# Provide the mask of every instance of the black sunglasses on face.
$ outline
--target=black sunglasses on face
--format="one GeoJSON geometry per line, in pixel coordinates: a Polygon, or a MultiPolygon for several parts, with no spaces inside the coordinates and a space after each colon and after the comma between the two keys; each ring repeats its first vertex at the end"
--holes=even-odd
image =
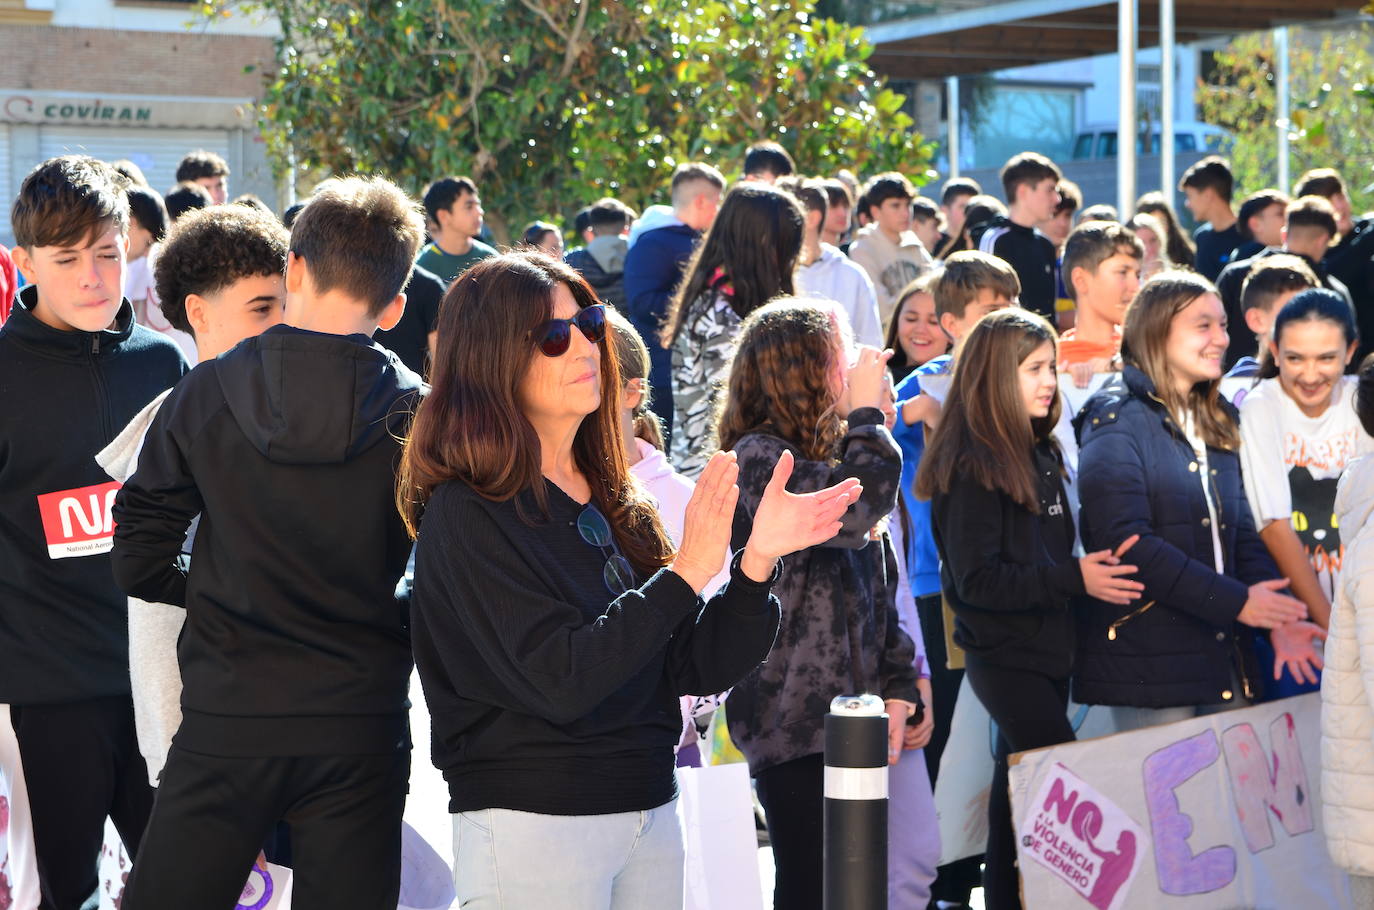
{"type": "Polygon", "coordinates": [[[538,348],[546,356],[555,358],[564,354],[570,347],[572,326],[576,326],[588,340],[594,344],[600,343],[604,339],[606,326],[604,305],[599,304],[584,308],[574,317],[566,319],[548,319],[532,333],[538,348]]]}

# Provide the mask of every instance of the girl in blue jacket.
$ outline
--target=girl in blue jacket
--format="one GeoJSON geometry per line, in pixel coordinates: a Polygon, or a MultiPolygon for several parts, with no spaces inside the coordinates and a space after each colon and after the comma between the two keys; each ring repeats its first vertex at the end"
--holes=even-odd
{"type": "Polygon", "coordinates": [[[1132,556],[1146,591],[1139,603],[1126,606],[1093,600],[1080,604],[1073,697],[1082,703],[1110,705],[1119,730],[1135,729],[1242,706],[1258,695],[1259,675],[1253,648],[1254,629],[1272,630],[1279,663],[1301,664],[1317,660],[1310,643],[1318,628],[1303,622],[1306,606],[1282,592],[1286,586],[1258,535],[1243,488],[1239,458],[1240,438],[1234,409],[1217,393],[1228,339],[1223,307],[1212,284],[1192,273],[1165,272],[1147,282],[1128,309],[1123,328],[1123,373],[1098,392],[1079,415],[1081,524],[1083,545],[1091,550],[1139,534],[1132,556]]]}

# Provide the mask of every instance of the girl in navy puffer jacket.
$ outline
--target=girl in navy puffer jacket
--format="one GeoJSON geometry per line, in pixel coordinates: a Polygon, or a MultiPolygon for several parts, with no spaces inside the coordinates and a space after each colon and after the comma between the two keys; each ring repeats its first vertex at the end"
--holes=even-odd
{"type": "Polygon", "coordinates": [[[1124,373],[1094,396],[1079,416],[1082,541],[1089,550],[1140,534],[1131,556],[1146,590],[1141,602],[1127,608],[1089,599],[1079,605],[1074,697],[1082,703],[1111,705],[1119,730],[1134,729],[1243,705],[1257,694],[1259,679],[1253,648],[1254,629],[1271,630],[1279,664],[1320,663],[1311,643],[1322,631],[1305,621],[1306,606],[1281,592],[1285,585],[1258,536],[1244,492],[1238,453],[1240,442],[1234,409],[1217,394],[1228,337],[1223,309],[1212,285],[1192,273],[1170,272],[1155,277],[1143,287],[1128,310],[1123,331],[1124,373]]]}

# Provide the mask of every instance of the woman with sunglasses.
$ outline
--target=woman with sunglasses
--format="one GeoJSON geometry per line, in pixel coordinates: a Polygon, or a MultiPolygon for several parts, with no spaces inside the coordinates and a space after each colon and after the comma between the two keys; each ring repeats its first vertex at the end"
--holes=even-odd
{"type": "Polygon", "coordinates": [[[629,472],[620,426],[618,365],[595,294],[575,271],[540,254],[524,252],[487,259],[454,281],[441,312],[432,392],[418,410],[401,462],[398,503],[418,542],[412,606],[412,644],[432,719],[432,757],[449,784],[459,905],[473,908],[599,910],[682,906],[683,847],[675,811],[674,747],[682,730],[678,696],[728,689],[767,655],[779,624],[779,605],[770,592],[781,556],[831,538],[861,488],[852,480],[803,496],[785,492],[792,459],[783,457],[724,586],[705,604],[699,593],[724,563],[738,493],[734,455],[717,452],[704,471],[686,511],[681,546],[674,552],[649,498],[629,472]]]}

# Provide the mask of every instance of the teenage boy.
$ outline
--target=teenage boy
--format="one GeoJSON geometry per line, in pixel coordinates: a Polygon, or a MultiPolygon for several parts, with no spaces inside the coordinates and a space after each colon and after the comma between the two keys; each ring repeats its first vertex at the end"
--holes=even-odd
{"type": "Polygon", "coordinates": [[[115,503],[114,577],[131,596],[188,609],[178,651],[183,682],[182,718],[160,780],[157,802],[125,893],[125,910],[232,907],[262,843],[279,819],[291,825],[295,899],[310,907],[392,907],[399,897],[401,819],[410,761],[406,693],[411,664],[405,613],[394,592],[411,548],[394,503],[395,465],[404,418],[416,406],[422,380],[369,336],[396,323],[406,302],[402,291],[423,234],[423,223],[411,200],[385,179],[352,177],[323,184],[294,222],[287,261],[285,321],[196,370],[171,392],[146,437],[137,469],[115,503]],[[189,576],[177,565],[187,526],[201,514],[189,576]]]}
{"type": "MultiPolygon", "coordinates": [[[[910,521],[910,532],[907,536],[907,568],[925,640],[932,691],[934,730],[924,753],[933,787],[949,733],[963,671],[948,668],[939,573],[939,560],[931,530],[930,504],[911,495],[926,439],[926,429],[935,427],[961,340],[983,315],[1014,304],[1021,290],[1016,274],[1004,261],[973,250],[953,253],[937,271],[921,280],[929,285],[941,329],[955,342],[954,353],[935,358],[915,370],[895,389],[899,416],[892,432],[902,448],[903,458],[901,487],[910,521]]],[[[971,889],[979,884],[979,856],[941,867],[932,888],[932,897],[956,906],[967,904],[971,889]]]]}
{"type": "Polygon", "coordinates": [[[597,201],[588,209],[588,224],[593,238],[585,246],[571,251],[565,257],[566,263],[575,269],[587,280],[602,301],[612,305],[623,312],[626,304],[623,279],[628,242],[625,236],[635,213],[625,204],[613,198],[608,197],[597,201]]]}
{"type": "Polygon", "coordinates": [[[933,253],[938,247],[944,236],[939,208],[934,201],[922,196],[917,196],[911,201],[912,217],[911,228],[927,251],[933,253]]]}
{"type": "MultiPolygon", "coordinates": [[[[281,322],[285,301],[284,271],[289,234],[276,217],[237,205],[213,207],[185,216],[164,243],[156,268],[158,299],[164,320],[194,339],[199,362],[210,361],[248,337],[253,337],[281,322]]],[[[181,681],[175,646],[186,614],[181,607],[129,598],[129,661],[138,744],[147,766],[150,783],[155,786],[164,764],[171,739],[180,722],[181,681]]],[[[151,400],[95,459],[114,479],[123,483],[135,472],[144,437],[171,389],[167,388],[151,400]]],[[[185,554],[189,555],[192,539],[188,536],[185,554]]]]}
{"type": "Polygon", "coordinates": [[[839,249],[821,241],[821,230],[828,216],[827,195],[823,182],[817,180],[783,180],[778,185],[798,198],[805,210],[803,244],[797,276],[797,293],[836,301],[846,311],[856,342],[881,348],[885,336],[872,283],[864,269],[844,255],[839,249]]]}
{"type": "Polygon", "coordinates": [[[773,141],[760,141],[750,146],[746,153],[743,164],[743,179],[771,184],[781,178],[793,175],[796,171],[795,163],[789,153],[779,144],[773,141]]]}
{"type": "Polygon", "coordinates": [[[1286,210],[1291,200],[1281,192],[1273,189],[1265,189],[1252,194],[1242,201],[1238,211],[1237,224],[1243,239],[1228,259],[1228,264],[1250,258],[1266,249],[1280,246],[1282,242],[1281,232],[1285,222],[1286,210]]]}
{"type": "Polygon", "coordinates": [[[1098,221],[1081,224],[1071,233],[1064,247],[1063,270],[1068,292],[1076,304],[1075,325],[1061,335],[1058,354],[1060,370],[1071,373],[1078,388],[1088,388],[1093,374],[1115,370],[1121,346],[1121,330],[1126,310],[1139,289],[1144,251],[1143,244],[1133,232],[1119,223],[1098,221]]]}
{"type": "MultiPolygon", "coordinates": [[[[1241,309],[1245,327],[1254,337],[1254,346],[1257,351],[1266,348],[1275,315],[1294,296],[1304,290],[1319,286],[1319,279],[1309,265],[1300,256],[1281,254],[1259,260],[1245,277],[1241,292],[1241,309]]],[[[1228,373],[1228,377],[1253,377],[1259,375],[1260,363],[1256,356],[1246,355],[1240,357],[1228,373]]],[[[1228,328],[1231,334],[1244,333],[1242,329],[1233,324],[1228,328]]]]}
{"type": "Polygon", "coordinates": [[[978,249],[1002,259],[1012,266],[1020,281],[1022,306],[1044,317],[1053,324],[1055,320],[1055,267],[1057,250],[1048,238],[1035,227],[1052,217],[1060,201],[1058,186],[1062,176],[1056,165],[1044,156],[1031,152],[1024,152],[1008,160],[1000,173],[1008,208],[1006,219],[996,219],[980,238],[978,249]]]}
{"type": "Polygon", "coordinates": [[[876,176],[866,185],[862,195],[862,205],[871,220],[870,224],[860,229],[849,250],[849,256],[865,269],[873,283],[878,300],[881,325],[886,326],[891,317],[901,291],[912,281],[934,268],[935,264],[931,255],[911,229],[912,215],[911,204],[916,194],[911,182],[899,172],[887,172],[876,176]]]}
{"type": "Polygon", "coordinates": [[[208,207],[214,205],[212,196],[203,186],[193,181],[181,181],[164,197],[164,205],[170,220],[174,222],[188,212],[208,207]]]}
{"type": "Polygon", "coordinates": [[[476,185],[468,177],[446,177],[435,181],[426,188],[423,199],[424,209],[432,231],[432,241],[425,246],[418,259],[418,266],[436,275],[447,285],[473,265],[485,258],[496,255],[495,249],[478,239],[483,227],[483,210],[476,185]]]}
{"type": "MultiPolygon", "coordinates": [[[[1280,233],[1281,245],[1264,251],[1249,259],[1229,264],[1217,279],[1218,293],[1222,300],[1230,324],[1237,325],[1242,317],[1240,297],[1244,279],[1254,265],[1273,255],[1291,253],[1303,259],[1318,277],[1321,285],[1340,294],[1348,300],[1352,297],[1344,284],[1326,272],[1322,258],[1336,234],[1338,224],[1334,209],[1327,200],[1317,196],[1307,196],[1290,203],[1285,215],[1285,223],[1280,233]]],[[[1241,357],[1256,354],[1254,339],[1245,332],[1232,332],[1225,360],[1228,367],[1241,357]]]]}
{"type": "Polygon", "coordinates": [[[1051,217],[1037,227],[1051,242],[1057,251],[1061,251],[1074,227],[1075,215],[1082,206],[1082,195],[1080,187],[1074,182],[1066,178],[1059,180],[1056,188],[1059,198],[1051,217]]]}
{"type": "Polygon", "coordinates": [[[851,229],[854,204],[854,198],[848,186],[841,180],[834,178],[823,180],[822,184],[827,196],[827,215],[821,231],[821,241],[837,248],[842,248],[851,229]]]}
{"type": "Polygon", "coordinates": [[[137,852],[153,800],[146,769],[137,747],[130,690],[126,599],[110,574],[111,504],[117,488],[93,458],[145,404],[187,372],[183,356],[172,341],[135,323],[131,304],[122,298],[129,213],[122,179],[108,165],[85,156],[64,156],[43,162],[24,179],[11,213],[15,264],[29,280],[0,331],[0,385],[6,399],[0,415],[0,625],[0,703],[8,704],[26,781],[43,908],[78,910],[94,895],[106,816],[112,818],[130,854],[137,852]]]}
{"type": "Polygon", "coordinates": [[[1067,279],[1062,270],[1063,253],[1064,245],[1073,228],[1075,213],[1083,206],[1081,188],[1074,182],[1065,178],[1059,181],[1056,188],[1059,195],[1059,202],[1052,217],[1039,228],[1055,247],[1057,255],[1055,270],[1055,305],[1056,327],[1062,331],[1073,328],[1076,304],[1069,292],[1067,279]]]}
{"type": "Polygon", "coordinates": [[[967,203],[974,197],[982,194],[981,186],[972,178],[952,178],[943,184],[940,200],[940,208],[945,220],[945,232],[937,249],[932,251],[937,259],[943,260],[953,253],[966,249],[964,231],[966,225],[965,212],[967,203]]]}
{"type": "Polygon", "coordinates": [[[671,380],[671,354],[659,341],[658,335],[673,291],[682,278],[682,271],[698,240],[714,221],[726,183],[719,170],[705,163],[685,163],[675,170],[671,185],[672,211],[662,213],[659,207],[651,207],[639,222],[645,229],[637,235],[632,231],[624,268],[623,283],[629,318],[649,348],[651,363],[650,386],[652,392],[651,407],[660,418],[666,431],[671,431],[673,407],[671,380]]]}
{"type": "Polygon", "coordinates": [[[1323,263],[1328,273],[1346,285],[1356,310],[1361,339],[1359,349],[1353,361],[1358,364],[1374,347],[1374,217],[1367,215],[1358,219],[1353,218],[1351,204],[1340,174],[1333,169],[1316,169],[1304,173],[1295,187],[1295,196],[1319,195],[1327,199],[1335,210],[1338,226],[1338,241],[1328,249],[1323,263]]]}
{"type": "Polygon", "coordinates": [[[1211,281],[1216,281],[1231,253],[1243,240],[1231,203],[1233,192],[1233,176],[1226,158],[1213,155],[1204,158],[1187,169],[1180,181],[1179,188],[1185,195],[1185,206],[1200,224],[1193,234],[1196,247],[1195,265],[1198,272],[1211,281]]]}
{"type": "Polygon", "coordinates": [[[228,179],[231,172],[226,161],[218,154],[202,149],[189,152],[179,163],[175,174],[177,182],[193,182],[205,188],[212,198],[212,205],[224,205],[228,199],[228,179]]]}

